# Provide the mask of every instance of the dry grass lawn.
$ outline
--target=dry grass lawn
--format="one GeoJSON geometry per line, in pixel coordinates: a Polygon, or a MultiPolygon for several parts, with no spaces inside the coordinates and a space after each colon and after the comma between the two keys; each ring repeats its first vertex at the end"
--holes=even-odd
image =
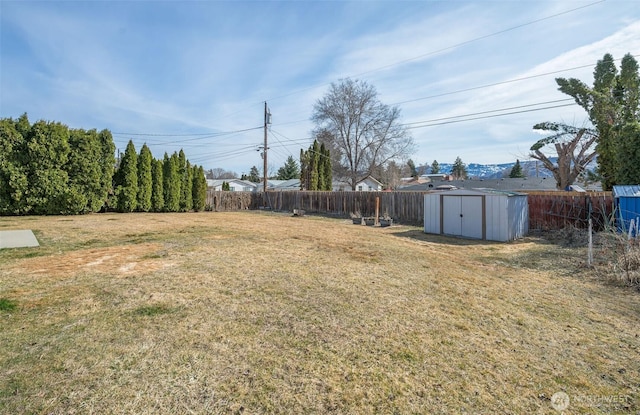
{"type": "Polygon", "coordinates": [[[423,234],[420,228],[398,226],[383,228],[356,226],[344,220],[261,212],[189,214],[97,214],[74,217],[0,217],[0,230],[32,228],[42,247],[0,250],[0,413],[7,414],[306,413],[397,413],[401,414],[498,413],[557,413],[550,399],[562,390],[572,399],[565,413],[637,413],[640,409],[640,294],[635,290],[602,281],[581,266],[584,252],[532,238],[508,244],[462,240],[423,234]]]}

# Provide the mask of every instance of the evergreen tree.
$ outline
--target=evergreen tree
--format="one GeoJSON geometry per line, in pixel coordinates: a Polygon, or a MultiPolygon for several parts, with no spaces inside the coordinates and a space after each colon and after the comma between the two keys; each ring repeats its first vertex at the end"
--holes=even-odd
{"type": "Polygon", "coordinates": [[[68,175],[63,166],[67,163],[70,151],[69,142],[69,128],[61,123],[38,121],[32,125],[27,137],[27,149],[26,160],[29,188],[27,199],[27,203],[32,206],[31,214],[64,214],[75,213],[69,209],[68,175]]]}
{"type": "Polygon", "coordinates": [[[440,171],[440,166],[436,159],[435,159],[431,165],[431,174],[438,174],[440,171]]]}
{"type": "Polygon", "coordinates": [[[320,144],[316,139],[307,151],[301,150],[300,159],[301,171],[300,169],[301,190],[331,190],[332,186],[332,164],[329,150],[325,148],[324,143],[320,144]]]}
{"type": "Polygon", "coordinates": [[[317,140],[314,140],[313,144],[309,151],[309,158],[310,162],[309,168],[310,172],[309,179],[309,190],[318,190],[319,176],[319,159],[320,161],[319,146],[317,140]]]}
{"type": "Polygon", "coordinates": [[[618,167],[616,177],[617,184],[626,185],[637,185],[640,181],[640,122],[631,122],[625,124],[620,131],[620,136],[624,138],[620,140],[619,150],[617,153],[618,167]]]}
{"type": "Polygon", "coordinates": [[[640,79],[638,63],[632,55],[626,54],[621,61],[621,68],[620,75],[617,79],[616,88],[614,96],[619,102],[621,106],[621,117],[622,123],[632,123],[640,121],[640,107],[639,103],[640,97],[640,79]]]}
{"type": "Polygon", "coordinates": [[[576,78],[557,78],[556,81],[559,86],[559,90],[573,97],[578,105],[582,106],[588,114],[591,121],[598,133],[596,148],[599,174],[602,178],[602,185],[604,190],[609,190],[617,183],[618,163],[627,157],[617,154],[622,147],[620,142],[625,139],[620,132],[630,130],[624,125],[638,120],[638,65],[632,55],[628,54],[622,60],[620,76],[618,72],[611,54],[605,54],[602,60],[598,60],[594,72],[594,82],[592,88],[576,78]]]}
{"type": "Polygon", "coordinates": [[[260,181],[260,174],[257,167],[255,165],[251,167],[250,172],[248,178],[248,180],[254,183],[259,183],[260,181]]]}
{"type": "Polygon", "coordinates": [[[454,178],[459,179],[466,179],[468,175],[467,171],[466,166],[462,161],[460,157],[457,157],[453,165],[451,173],[454,178]]]}
{"type": "Polygon", "coordinates": [[[190,163],[187,159],[186,164],[182,178],[181,191],[180,210],[184,212],[192,211],[193,205],[193,173],[192,168],[190,163]]]}
{"type": "Polygon", "coordinates": [[[187,198],[191,199],[192,186],[190,185],[190,181],[188,175],[190,173],[187,167],[187,162],[185,154],[183,150],[181,149],[178,154],[178,173],[180,180],[180,192],[179,211],[187,211],[191,209],[191,206],[186,206],[192,204],[192,200],[188,201],[187,198]]]}
{"type": "Polygon", "coordinates": [[[227,182],[225,181],[224,180],[222,184],[221,188],[222,186],[222,191],[230,191],[230,184],[227,182]]]}
{"type": "Polygon", "coordinates": [[[316,190],[324,190],[324,186],[325,182],[324,174],[325,172],[323,166],[324,161],[323,158],[322,148],[318,142],[318,151],[316,159],[317,181],[317,185],[316,190]]]}
{"type": "Polygon", "coordinates": [[[300,164],[301,168],[300,175],[300,186],[301,190],[308,190],[309,184],[309,167],[308,152],[301,149],[300,152],[300,164]]]}
{"type": "Polygon", "coordinates": [[[510,178],[524,178],[525,176],[520,163],[518,159],[517,159],[515,164],[511,170],[510,174],[509,175],[510,178]]]}
{"type": "Polygon", "coordinates": [[[298,178],[300,174],[300,171],[297,163],[293,157],[289,156],[283,166],[279,168],[276,176],[277,180],[288,180],[298,178]]]}
{"type": "Polygon", "coordinates": [[[193,208],[196,212],[204,210],[206,204],[207,192],[207,184],[203,166],[193,166],[192,181],[192,190],[193,208]]]}
{"type": "Polygon", "coordinates": [[[152,161],[152,183],[151,206],[151,210],[155,212],[162,212],[164,209],[164,190],[163,167],[163,161],[154,159],[152,161]]]}
{"type": "Polygon", "coordinates": [[[98,133],[94,130],[71,129],[60,123],[39,121],[31,125],[25,113],[16,121],[9,119],[0,119],[0,147],[2,151],[0,155],[0,214],[75,214],[99,210],[104,204],[106,197],[105,182],[110,184],[113,174],[113,160],[106,179],[103,168],[103,146],[109,145],[115,149],[110,134],[98,133]]]}
{"type": "Polygon", "coordinates": [[[101,145],[96,130],[85,131],[81,129],[70,130],[69,139],[70,150],[69,159],[65,167],[69,178],[68,189],[71,200],[75,201],[76,205],[68,207],[75,213],[81,213],[94,211],[98,211],[102,206],[104,202],[104,198],[101,193],[102,171],[101,166],[99,162],[101,153],[101,145]]]}
{"type": "Polygon", "coordinates": [[[640,87],[640,79],[638,62],[628,53],[622,60],[620,75],[617,82],[615,95],[621,103],[621,122],[616,127],[617,142],[616,155],[616,184],[640,184],[640,107],[639,103],[640,87]]]}
{"type": "Polygon", "coordinates": [[[137,206],[138,183],[137,162],[137,154],[133,143],[130,139],[126,148],[118,169],[118,180],[116,184],[117,210],[120,212],[133,212],[137,206]]]}
{"type": "Polygon", "coordinates": [[[115,170],[116,159],[115,158],[115,144],[111,132],[105,129],[98,133],[98,139],[100,143],[100,154],[99,163],[101,167],[100,192],[100,197],[102,200],[102,206],[106,205],[110,195],[113,195],[113,178],[115,170]]]}
{"type": "Polygon", "coordinates": [[[418,172],[414,162],[412,159],[409,159],[407,163],[407,166],[409,170],[410,177],[414,178],[417,177],[418,177],[418,172]]]}
{"type": "Polygon", "coordinates": [[[163,190],[165,202],[165,211],[171,212],[175,212],[179,211],[180,205],[180,187],[181,179],[178,172],[179,160],[178,155],[175,151],[170,157],[165,153],[163,168],[164,189],[163,190]]]}
{"type": "Polygon", "coordinates": [[[320,149],[321,157],[320,168],[323,172],[322,176],[324,180],[321,184],[320,190],[331,191],[332,189],[332,165],[330,153],[329,149],[325,147],[325,143],[322,143],[320,149]]]}
{"type": "MultiPolygon", "coordinates": [[[[14,122],[11,118],[0,120],[0,164],[0,215],[4,215],[25,214],[31,209],[26,200],[29,184],[25,165],[23,160],[26,144],[24,138],[17,127],[18,121],[14,122]]],[[[23,117],[26,119],[26,113],[23,117]]]]}
{"type": "Polygon", "coordinates": [[[15,127],[18,132],[23,138],[25,140],[26,140],[31,131],[32,126],[31,125],[30,121],[29,121],[27,113],[23,113],[18,119],[15,124],[15,127]]]}
{"type": "Polygon", "coordinates": [[[137,202],[137,211],[147,212],[151,210],[152,206],[153,181],[152,174],[153,157],[149,148],[145,143],[142,147],[137,162],[138,185],[137,202]]]}

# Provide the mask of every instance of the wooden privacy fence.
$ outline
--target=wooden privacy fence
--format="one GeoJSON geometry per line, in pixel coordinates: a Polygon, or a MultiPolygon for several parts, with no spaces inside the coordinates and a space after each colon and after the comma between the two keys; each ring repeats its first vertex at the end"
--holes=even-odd
{"type": "Polygon", "coordinates": [[[375,215],[376,197],[380,198],[379,212],[380,216],[388,216],[401,223],[419,226],[423,224],[424,198],[424,192],[372,192],[308,191],[265,192],[237,192],[209,190],[207,196],[206,209],[214,211],[225,211],[255,209],[266,209],[291,212],[295,209],[301,209],[309,213],[323,214],[347,218],[352,214],[357,214],[366,217],[375,215]]]}
{"type": "Polygon", "coordinates": [[[419,225],[423,224],[424,200],[424,192],[354,192],[326,191],[322,192],[299,191],[295,192],[267,192],[265,201],[267,206],[275,210],[288,211],[295,209],[301,209],[307,212],[326,214],[342,217],[348,217],[353,214],[365,217],[374,217],[376,208],[376,198],[379,198],[379,215],[384,217],[388,216],[398,222],[414,225],[419,225]]]}
{"type": "Polygon", "coordinates": [[[574,226],[578,228],[587,228],[590,215],[595,230],[602,230],[612,221],[613,201],[611,192],[555,192],[528,192],[529,218],[529,229],[542,230],[551,230],[562,229],[568,226],[574,226]]]}
{"type": "MultiPolygon", "coordinates": [[[[398,223],[423,227],[424,213],[424,195],[429,192],[353,192],[327,191],[245,192],[215,191],[209,190],[207,196],[207,210],[225,211],[268,209],[276,211],[293,212],[294,209],[301,209],[306,212],[348,218],[352,213],[364,217],[375,216],[376,198],[379,198],[379,216],[388,216],[398,223]]],[[[582,228],[587,227],[590,210],[595,230],[602,229],[611,221],[613,200],[610,192],[528,192],[529,218],[529,228],[539,230],[561,229],[570,226],[582,228]]]]}

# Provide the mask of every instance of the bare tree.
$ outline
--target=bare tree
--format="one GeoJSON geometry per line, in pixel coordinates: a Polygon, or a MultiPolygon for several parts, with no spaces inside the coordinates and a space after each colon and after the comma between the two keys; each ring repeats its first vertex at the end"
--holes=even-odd
{"type": "Polygon", "coordinates": [[[393,160],[398,160],[410,155],[414,148],[414,142],[404,126],[399,123],[400,111],[398,107],[390,107],[378,101],[376,88],[363,81],[345,79],[337,83],[332,83],[327,94],[315,103],[312,118],[316,125],[314,136],[329,149],[332,156],[332,163],[336,176],[344,176],[354,191],[358,182],[371,175],[378,168],[393,160]]]}
{"type": "Polygon", "coordinates": [[[238,174],[232,171],[228,171],[222,168],[213,168],[208,171],[207,178],[216,179],[231,179],[238,178],[238,174]]]}
{"type": "Polygon", "coordinates": [[[598,137],[597,132],[592,129],[575,127],[559,123],[544,122],[534,126],[534,130],[551,131],[555,133],[550,136],[542,139],[532,145],[530,157],[542,162],[544,167],[552,173],[556,181],[557,188],[563,190],[575,182],[576,178],[586,171],[587,166],[594,158],[597,152],[592,148],[598,137]],[[542,151],[543,147],[553,145],[557,154],[557,163],[555,163],[546,155],[542,151]]]}

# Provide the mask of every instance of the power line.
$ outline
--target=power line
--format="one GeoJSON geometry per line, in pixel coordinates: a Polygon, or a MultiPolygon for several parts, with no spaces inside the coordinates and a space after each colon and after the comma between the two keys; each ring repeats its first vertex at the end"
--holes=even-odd
{"type": "Polygon", "coordinates": [[[427,96],[398,102],[391,105],[397,105],[420,101],[435,98],[481,89],[526,80],[546,76],[578,69],[582,69],[588,67],[592,67],[594,64],[589,64],[571,68],[553,71],[545,73],[507,80],[479,86],[473,87],[427,96]]]}
{"type": "Polygon", "coordinates": [[[402,125],[406,126],[414,124],[421,124],[426,122],[430,122],[446,120],[458,118],[464,118],[472,116],[506,111],[543,105],[550,104],[556,104],[554,103],[573,101],[573,98],[562,99],[542,102],[541,103],[529,104],[511,107],[502,108],[498,109],[485,111],[454,116],[435,119],[424,121],[420,121],[402,124],[402,125]]]}
{"type": "MultiPolygon", "coordinates": [[[[531,112],[564,107],[575,105],[578,105],[574,103],[570,103],[568,104],[564,104],[539,108],[529,109],[528,110],[516,111],[500,114],[487,115],[478,117],[468,118],[457,120],[452,118],[459,118],[464,116],[448,117],[453,119],[449,121],[438,122],[428,121],[423,121],[423,123],[429,123],[425,125],[407,127],[407,129],[415,129],[448,124],[484,119],[499,117],[509,115],[531,112]]],[[[441,120],[445,120],[448,118],[444,118],[441,120]]]]}
{"type": "MultiPolygon", "coordinates": [[[[399,102],[390,105],[398,105],[408,103],[451,95],[463,92],[467,92],[480,89],[526,80],[555,74],[595,66],[592,64],[588,64],[570,68],[562,69],[534,75],[503,81],[458,90],[432,95],[399,102]]],[[[638,57],[639,55],[631,55],[634,57],[638,57]]],[[[614,61],[622,60],[621,59],[614,59],[614,61]]]]}
{"type": "Polygon", "coordinates": [[[214,138],[246,132],[263,128],[262,125],[258,127],[248,128],[239,130],[211,133],[182,134],[169,134],[147,133],[126,133],[120,132],[112,133],[112,135],[130,136],[134,136],[167,137],[193,137],[195,138],[190,138],[172,141],[172,143],[177,143],[201,140],[209,138],[214,138]]]}
{"type": "Polygon", "coordinates": [[[207,160],[213,158],[220,160],[224,160],[236,157],[245,154],[254,153],[256,149],[255,146],[246,146],[237,150],[225,152],[219,152],[203,153],[191,159],[195,161],[203,160],[207,160]]]}
{"type": "MultiPolygon", "coordinates": [[[[592,67],[595,65],[591,64],[583,65],[532,75],[493,83],[446,92],[397,102],[389,105],[393,106],[441,97],[466,92],[512,83],[560,73],[585,68],[592,67]]],[[[278,123],[277,125],[288,125],[308,121],[308,119],[299,120],[282,123],[278,123]]],[[[640,55],[630,55],[634,57],[639,57],[640,55]]],[[[614,59],[614,61],[618,61],[622,58],[614,59]]]]}

